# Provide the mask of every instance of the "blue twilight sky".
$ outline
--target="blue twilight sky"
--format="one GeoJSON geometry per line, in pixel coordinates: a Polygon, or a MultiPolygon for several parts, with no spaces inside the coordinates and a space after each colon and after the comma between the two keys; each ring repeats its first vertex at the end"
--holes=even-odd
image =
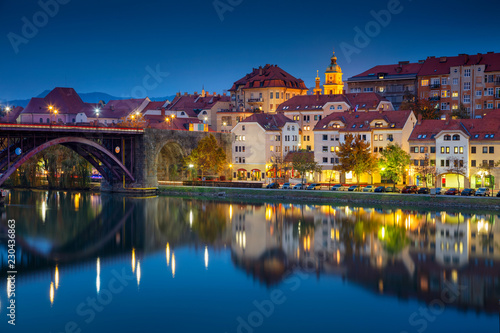
{"type": "Polygon", "coordinates": [[[498,17],[500,2],[495,0],[457,1],[446,0],[334,1],[220,0],[186,1],[78,0],[32,0],[14,1],[0,0],[0,99],[29,98],[56,86],[70,86],[81,92],[99,91],[118,96],[167,96],[179,91],[201,91],[202,85],[207,90],[220,92],[231,87],[232,83],[260,65],[277,64],[293,75],[304,80],[308,86],[313,86],[316,70],[324,73],[334,46],[346,79],[375,65],[394,63],[403,60],[417,61],[431,55],[440,56],[493,51],[500,52],[500,35],[498,29],[498,17]],[[383,25],[377,24],[371,12],[379,12],[389,7],[393,10],[389,17],[382,15],[383,25]],[[364,31],[368,28],[369,40],[356,39],[356,29],[364,31]],[[150,75],[158,69],[160,75],[150,75]]]}

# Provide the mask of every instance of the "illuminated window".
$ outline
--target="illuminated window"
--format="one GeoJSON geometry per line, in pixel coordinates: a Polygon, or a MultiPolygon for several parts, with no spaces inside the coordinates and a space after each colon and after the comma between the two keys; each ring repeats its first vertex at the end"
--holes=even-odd
{"type": "Polygon", "coordinates": [[[459,97],[458,96],[458,92],[457,91],[453,91],[452,93],[452,97],[455,98],[459,97]]]}
{"type": "Polygon", "coordinates": [[[426,79],[421,81],[421,86],[428,86],[429,84],[429,80],[426,79]]]}
{"type": "Polygon", "coordinates": [[[441,92],[441,97],[444,98],[449,97],[450,92],[448,90],[444,90],[442,91],[441,92]]]}

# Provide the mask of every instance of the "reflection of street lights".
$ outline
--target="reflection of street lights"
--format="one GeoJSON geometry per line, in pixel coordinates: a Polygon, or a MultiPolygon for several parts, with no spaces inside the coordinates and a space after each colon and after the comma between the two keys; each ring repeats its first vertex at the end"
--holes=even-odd
{"type": "Polygon", "coordinates": [[[230,171],[230,175],[231,181],[233,179],[233,175],[232,171],[233,165],[231,164],[229,164],[230,171]]]}
{"type": "Polygon", "coordinates": [[[480,175],[481,179],[481,187],[484,187],[484,178],[486,175],[487,177],[489,173],[487,172],[489,171],[485,171],[481,170],[477,173],[480,175]]]}
{"type": "Polygon", "coordinates": [[[192,184],[192,188],[194,186],[193,173],[193,169],[194,165],[193,164],[190,164],[188,165],[190,172],[192,184]]]}

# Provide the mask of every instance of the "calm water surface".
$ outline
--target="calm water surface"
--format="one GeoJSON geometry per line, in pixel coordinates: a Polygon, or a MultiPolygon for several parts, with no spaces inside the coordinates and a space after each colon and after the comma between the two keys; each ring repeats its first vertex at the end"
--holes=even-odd
{"type": "Polygon", "coordinates": [[[0,332],[244,332],[499,332],[500,266],[500,213],[463,213],[440,211],[417,211],[361,207],[205,201],[167,197],[138,198],[65,192],[13,191],[3,212],[0,232],[1,276],[0,289],[0,332]],[[7,219],[16,219],[17,264],[15,328],[7,324],[7,219]]]}

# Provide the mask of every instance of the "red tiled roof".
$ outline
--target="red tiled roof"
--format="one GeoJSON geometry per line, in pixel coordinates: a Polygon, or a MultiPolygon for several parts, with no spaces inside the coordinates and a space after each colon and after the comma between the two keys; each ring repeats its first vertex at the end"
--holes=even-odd
{"type": "Polygon", "coordinates": [[[366,71],[354,76],[354,78],[360,77],[375,76],[380,73],[384,73],[387,75],[404,75],[417,74],[423,65],[419,63],[405,63],[403,64],[379,65],[372,68],[366,71]]]}
{"type": "Polygon", "coordinates": [[[200,111],[210,109],[219,101],[224,102],[230,102],[230,96],[212,95],[207,95],[205,98],[200,95],[189,95],[187,96],[183,95],[181,96],[176,96],[172,102],[167,106],[167,110],[174,111],[183,111],[190,117],[197,117],[200,111]]]}
{"type": "Polygon", "coordinates": [[[263,67],[255,68],[248,74],[234,83],[230,91],[234,91],[240,88],[246,89],[251,88],[257,88],[261,87],[265,88],[272,87],[283,87],[299,89],[307,89],[307,88],[303,80],[294,77],[276,65],[270,65],[268,64],[263,67]]]}
{"type": "Polygon", "coordinates": [[[453,131],[460,130],[468,135],[470,141],[496,141],[500,140],[500,110],[495,110],[494,112],[490,112],[483,119],[451,119],[447,121],[443,120],[424,120],[419,124],[416,125],[411,134],[409,140],[434,140],[434,136],[443,131],[453,131]],[[423,138],[424,134],[427,137],[423,138]]]}
{"type": "Polygon", "coordinates": [[[483,54],[480,63],[486,65],[485,70],[485,72],[489,72],[500,71],[500,53],[486,53],[488,54],[483,54]]]}
{"type": "MultiPolygon", "coordinates": [[[[100,108],[99,117],[102,118],[110,118],[119,119],[127,116],[139,107],[143,103],[145,99],[126,99],[122,100],[110,100],[107,104],[100,108]]],[[[88,117],[95,117],[95,106],[94,109],[87,109],[86,113],[88,117]]]]}
{"type": "Polygon", "coordinates": [[[332,128],[327,125],[333,121],[338,121],[343,123],[344,127],[338,130],[344,132],[367,131],[371,131],[370,123],[375,120],[383,120],[389,124],[394,124],[394,126],[389,128],[400,129],[404,127],[412,111],[407,110],[405,111],[394,111],[372,112],[334,112],[321,120],[315,125],[314,131],[323,130],[331,130],[332,128]]]}
{"type": "MultiPolygon", "coordinates": [[[[197,124],[204,122],[195,117],[193,118],[174,118],[173,121],[165,122],[165,118],[159,115],[146,115],[145,118],[149,123],[149,127],[162,129],[185,130],[189,130],[189,124],[197,124]]],[[[210,128],[209,131],[213,131],[210,128]]]]}
{"type": "Polygon", "coordinates": [[[282,114],[256,113],[244,119],[241,123],[257,122],[260,126],[266,130],[277,130],[283,127],[286,122],[295,122],[282,114]]]}
{"type": "Polygon", "coordinates": [[[296,96],[283,103],[278,106],[277,111],[285,111],[302,110],[313,111],[319,107],[322,109],[325,104],[329,102],[344,102],[354,109],[357,105],[361,108],[375,109],[381,101],[388,101],[387,99],[376,93],[360,93],[358,94],[326,95],[302,95],[296,96]]]}
{"type": "Polygon", "coordinates": [[[46,114],[50,113],[49,107],[51,106],[58,111],[59,114],[77,114],[87,104],[82,101],[80,97],[73,88],[67,88],[55,87],[48,95],[43,98],[32,98],[22,113],[29,114],[46,114]]]}
{"type": "Polygon", "coordinates": [[[161,110],[162,106],[167,102],[165,101],[151,101],[144,109],[144,111],[151,110],[161,110]]]}

